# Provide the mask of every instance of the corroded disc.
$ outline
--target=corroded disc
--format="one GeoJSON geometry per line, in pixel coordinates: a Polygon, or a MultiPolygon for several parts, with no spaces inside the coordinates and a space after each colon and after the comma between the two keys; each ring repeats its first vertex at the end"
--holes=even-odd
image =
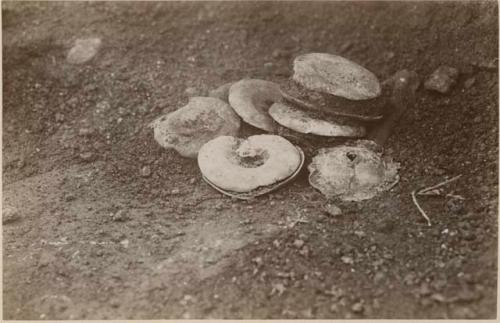
{"type": "Polygon", "coordinates": [[[365,68],[343,57],[324,53],[310,53],[296,57],[294,61],[294,70],[293,79],[300,84],[308,89],[343,97],[352,100],[364,100],[376,98],[381,94],[381,86],[376,76],[371,72],[365,68]]]}

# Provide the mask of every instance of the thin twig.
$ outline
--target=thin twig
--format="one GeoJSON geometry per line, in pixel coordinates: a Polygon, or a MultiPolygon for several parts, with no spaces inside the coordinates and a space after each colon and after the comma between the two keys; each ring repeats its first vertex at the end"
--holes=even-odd
{"type": "Polygon", "coordinates": [[[439,183],[430,187],[429,187],[419,190],[417,194],[421,195],[424,193],[438,188],[454,181],[458,179],[463,175],[461,174],[452,178],[439,183]]]}
{"type": "MultiPolygon", "coordinates": [[[[427,221],[428,225],[431,226],[431,222],[428,216],[425,212],[420,206],[417,200],[417,195],[438,196],[442,196],[441,192],[437,191],[437,194],[436,191],[437,189],[458,179],[463,175],[461,174],[449,179],[441,182],[435,185],[425,188],[412,191],[411,195],[414,203],[417,207],[419,211],[422,215],[427,221]]],[[[465,200],[461,195],[446,194],[447,197],[456,198],[465,200]]]]}
{"type": "Polygon", "coordinates": [[[425,212],[420,206],[417,200],[416,195],[417,190],[414,190],[411,195],[414,203],[419,211],[426,220],[427,220],[428,226],[431,226],[431,222],[429,218],[425,212]]]}

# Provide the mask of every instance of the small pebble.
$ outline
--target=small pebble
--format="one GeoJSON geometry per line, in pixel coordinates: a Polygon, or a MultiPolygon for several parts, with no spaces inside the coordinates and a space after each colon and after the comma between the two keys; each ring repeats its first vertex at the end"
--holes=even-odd
{"type": "Polygon", "coordinates": [[[140,174],[143,177],[147,177],[151,176],[152,172],[150,166],[145,166],[141,169],[140,174]]]}
{"type": "Polygon", "coordinates": [[[254,258],[251,260],[259,266],[261,266],[263,263],[263,261],[261,257],[258,257],[254,258]]]}
{"type": "Polygon", "coordinates": [[[2,212],[2,224],[8,224],[13,223],[17,221],[21,218],[17,209],[12,207],[4,206],[2,212]]]}
{"type": "Polygon", "coordinates": [[[223,203],[219,201],[220,202],[217,202],[214,208],[215,208],[215,210],[219,211],[223,210],[224,206],[224,204],[223,203]]]}
{"type": "Polygon", "coordinates": [[[278,296],[281,296],[286,290],[285,286],[281,283],[275,283],[277,284],[272,284],[272,289],[271,294],[278,293],[278,296]]]}
{"type": "Polygon", "coordinates": [[[439,92],[443,94],[447,93],[456,82],[459,74],[458,70],[456,68],[445,66],[441,66],[433,72],[430,76],[426,81],[424,85],[426,89],[439,92]]]}
{"type": "Polygon", "coordinates": [[[302,248],[303,244],[304,246],[304,241],[299,239],[296,239],[293,244],[295,244],[293,245],[297,248],[302,248]]]}
{"type": "Polygon", "coordinates": [[[127,220],[128,219],[126,213],[126,211],[122,209],[121,209],[112,215],[112,221],[117,222],[123,222],[127,220]]]}
{"type": "Polygon", "coordinates": [[[362,238],[366,236],[366,233],[364,231],[358,230],[359,231],[355,231],[354,233],[358,238],[362,238]]]}
{"type": "Polygon", "coordinates": [[[83,136],[85,137],[91,135],[93,133],[93,129],[89,128],[80,128],[79,131],[79,136],[83,136]]]}
{"type": "Polygon", "coordinates": [[[383,258],[384,258],[388,260],[392,260],[394,257],[391,253],[387,252],[383,254],[383,258]]]}
{"type": "Polygon", "coordinates": [[[380,271],[378,272],[374,275],[374,279],[373,279],[375,284],[379,284],[384,280],[386,276],[383,272],[380,271]]]}
{"type": "Polygon", "coordinates": [[[343,263],[348,264],[353,264],[354,262],[353,258],[348,256],[342,256],[341,259],[343,263]]]}
{"type": "Polygon", "coordinates": [[[81,153],[79,156],[82,160],[88,162],[88,161],[92,161],[94,157],[94,156],[92,152],[83,152],[85,153],[81,153]]]}
{"type": "Polygon", "coordinates": [[[325,207],[325,212],[329,215],[334,217],[338,216],[342,214],[342,210],[337,206],[333,204],[327,204],[325,207]]]}
{"type": "Polygon", "coordinates": [[[362,303],[358,302],[354,304],[353,304],[351,308],[352,312],[357,313],[358,313],[358,314],[363,312],[364,311],[364,307],[362,303]]]}
{"type": "Polygon", "coordinates": [[[467,89],[471,88],[475,83],[476,79],[474,77],[470,77],[472,78],[467,79],[464,84],[464,87],[467,89]]]}
{"type": "Polygon", "coordinates": [[[63,122],[65,118],[64,114],[60,113],[56,113],[55,116],[56,123],[57,122],[63,122]]]}
{"type": "Polygon", "coordinates": [[[120,241],[120,243],[124,248],[128,248],[129,244],[129,240],[127,239],[120,241]]]}
{"type": "Polygon", "coordinates": [[[68,63],[73,64],[81,64],[85,63],[89,61],[96,55],[98,51],[101,46],[102,41],[98,38],[88,38],[86,39],[77,39],[74,46],[70,50],[66,58],[68,63]]]}

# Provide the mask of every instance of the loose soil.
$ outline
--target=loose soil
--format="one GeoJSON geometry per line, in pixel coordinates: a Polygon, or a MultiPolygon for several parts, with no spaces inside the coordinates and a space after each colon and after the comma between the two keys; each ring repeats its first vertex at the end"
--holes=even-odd
{"type": "MultiPolygon", "coordinates": [[[[3,57],[3,209],[17,210],[18,219],[3,222],[3,311],[5,319],[311,318],[496,318],[498,169],[498,8],[495,2],[171,2],[3,2],[2,7],[3,57]],[[149,122],[188,103],[185,89],[191,87],[203,94],[223,84],[247,77],[260,78],[285,84],[290,76],[293,57],[310,51],[340,54],[370,69],[383,81],[402,68],[416,71],[422,81],[442,64],[460,69],[459,81],[446,96],[418,88],[415,107],[406,113],[386,144],[386,152],[401,164],[399,185],[371,200],[355,203],[330,202],[308,184],[306,167],[297,180],[277,191],[250,201],[238,201],[219,194],[202,180],[195,160],[180,157],[175,151],[163,149],[154,141],[149,122]],[[411,201],[411,191],[462,174],[459,180],[445,187],[446,192],[465,197],[465,201],[448,197],[420,197],[419,201],[433,222],[430,228],[411,201]],[[103,45],[96,57],[85,65],[70,65],[64,59],[76,38],[100,37],[103,45]],[[324,211],[329,202],[342,208],[341,216],[333,216],[324,211]]],[[[242,137],[259,131],[243,128],[242,137]]]]}

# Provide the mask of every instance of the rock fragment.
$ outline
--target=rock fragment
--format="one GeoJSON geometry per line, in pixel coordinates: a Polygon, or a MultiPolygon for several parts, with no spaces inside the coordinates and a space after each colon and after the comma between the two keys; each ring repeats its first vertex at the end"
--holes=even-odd
{"type": "Polygon", "coordinates": [[[448,93],[452,86],[456,83],[459,73],[459,71],[455,68],[447,66],[441,66],[433,72],[423,85],[427,90],[436,91],[443,94],[448,93]]]}
{"type": "Polygon", "coordinates": [[[191,97],[187,105],[167,115],[161,117],[152,123],[154,131],[154,138],[162,147],[175,149],[180,154],[185,157],[196,158],[199,150],[205,143],[217,137],[227,135],[235,136],[240,128],[240,120],[228,104],[219,99],[208,97],[191,97]]]}
{"type": "Polygon", "coordinates": [[[100,38],[86,38],[84,39],[77,39],[74,46],[69,51],[66,58],[68,63],[73,64],[83,64],[91,60],[97,53],[101,46],[102,42],[100,38]]]}
{"type": "Polygon", "coordinates": [[[294,61],[294,69],[293,80],[310,90],[326,93],[346,98],[352,100],[364,100],[376,98],[381,94],[381,86],[376,76],[371,72],[365,68],[343,57],[324,53],[310,53],[296,57],[294,61]]]}

